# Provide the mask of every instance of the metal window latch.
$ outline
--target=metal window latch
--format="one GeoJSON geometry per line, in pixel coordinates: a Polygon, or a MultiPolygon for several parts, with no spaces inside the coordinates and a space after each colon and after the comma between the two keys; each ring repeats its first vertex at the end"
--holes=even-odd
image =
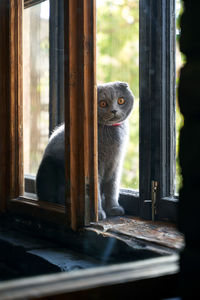
{"type": "Polygon", "coordinates": [[[156,209],[157,194],[158,188],[158,182],[153,180],[151,182],[151,200],[146,200],[143,202],[147,203],[151,203],[152,207],[152,221],[155,221],[156,209]]]}
{"type": "Polygon", "coordinates": [[[157,196],[158,186],[158,182],[156,181],[152,180],[151,185],[151,192],[152,208],[152,221],[156,220],[155,219],[156,211],[156,204],[157,196]]]}

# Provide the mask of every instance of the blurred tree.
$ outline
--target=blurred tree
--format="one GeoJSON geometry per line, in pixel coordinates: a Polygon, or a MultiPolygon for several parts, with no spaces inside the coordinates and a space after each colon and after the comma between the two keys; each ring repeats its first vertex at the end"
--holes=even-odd
{"type": "Polygon", "coordinates": [[[139,188],[139,105],[138,101],[139,97],[139,0],[97,0],[97,78],[98,82],[123,81],[127,81],[134,94],[135,98],[134,110],[130,118],[130,140],[125,159],[122,179],[121,184],[122,187],[137,189],[139,188]]]}

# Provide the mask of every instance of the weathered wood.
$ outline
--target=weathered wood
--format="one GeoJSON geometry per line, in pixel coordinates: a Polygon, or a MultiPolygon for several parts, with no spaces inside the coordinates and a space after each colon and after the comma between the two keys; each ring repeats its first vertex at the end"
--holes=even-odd
{"type": "Polygon", "coordinates": [[[66,82],[65,97],[65,123],[66,133],[65,137],[66,145],[66,190],[67,196],[66,203],[67,219],[71,221],[71,226],[73,229],[84,226],[97,219],[97,105],[96,101],[95,52],[95,23],[95,0],[84,1],[84,0],[65,1],[65,78],[66,82]]]}
{"type": "Polygon", "coordinates": [[[7,199],[16,197],[23,192],[23,166],[22,139],[23,126],[22,128],[22,0],[13,1],[15,0],[10,0],[1,2],[0,10],[2,30],[3,34],[1,37],[1,41],[2,49],[0,54],[1,68],[1,75],[5,78],[1,82],[2,86],[1,87],[1,116],[0,120],[1,136],[1,153],[0,157],[1,161],[1,178],[0,182],[1,190],[1,208],[5,209],[7,199]]]}
{"type": "Polygon", "coordinates": [[[23,145],[23,119],[22,114],[23,110],[22,101],[23,94],[22,89],[23,82],[22,81],[23,68],[22,67],[22,9],[23,9],[21,0],[10,0],[10,88],[9,92],[10,96],[10,152],[11,158],[10,189],[10,193],[11,199],[23,193],[23,145]]]}
{"type": "Polygon", "coordinates": [[[1,30],[0,39],[0,46],[1,44],[0,51],[0,84],[1,98],[0,113],[0,140],[1,138],[0,147],[0,211],[4,211],[6,207],[6,201],[9,190],[9,139],[8,140],[9,132],[9,120],[8,116],[9,110],[9,67],[8,69],[9,63],[9,8],[7,0],[2,0],[4,1],[0,1],[0,32],[1,30]]]}
{"type": "Polygon", "coordinates": [[[178,231],[175,225],[169,223],[159,222],[158,221],[154,222],[140,219],[136,217],[119,217],[111,218],[106,220],[100,221],[96,224],[92,224],[92,227],[97,228],[103,232],[107,232],[119,235],[126,237],[135,238],[141,241],[146,241],[148,245],[148,243],[155,244],[179,251],[183,248],[184,244],[184,238],[182,234],[178,231]]]}
{"type": "MultiPolygon", "coordinates": [[[[67,220],[74,229],[89,223],[91,220],[95,221],[97,216],[97,117],[95,63],[95,1],[78,1],[66,1],[64,14],[65,22],[64,34],[65,38],[65,72],[66,88],[65,92],[66,120],[66,141],[67,189],[68,195],[67,208],[68,216],[67,220]],[[69,202],[71,206],[69,210],[69,202]]],[[[0,11],[3,16],[1,23],[5,33],[2,37],[2,43],[4,46],[1,51],[1,66],[5,73],[6,80],[1,82],[2,89],[1,124],[2,141],[1,145],[1,172],[0,176],[1,194],[1,210],[5,210],[6,204],[6,200],[18,198],[23,192],[23,184],[24,180],[23,176],[22,135],[22,46],[22,0],[1,2],[0,11]]],[[[9,208],[13,211],[20,212],[21,210],[29,214],[34,206],[35,213],[45,217],[49,215],[49,209],[54,211],[54,205],[49,204],[41,206],[40,202],[36,203],[27,198],[22,201],[15,200],[10,203],[9,208]],[[47,212],[44,211],[48,207],[47,212]]],[[[61,216],[60,220],[64,220],[61,216]]]]}
{"type": "Polygon", "coordinates": [[[13,199],[9,201],[8,206],[9,213],[10,213],[16,216],[30,216],[38,220],[42,220],[48,222],[56,224],[65,224],[66,220],[64,208],[63,206],[54,204],[49,202],[38,201],[35,199],[33,199],[33,196],[29,198],[24,196],[25,197],[21,197],[18,199],[13,199]]]}

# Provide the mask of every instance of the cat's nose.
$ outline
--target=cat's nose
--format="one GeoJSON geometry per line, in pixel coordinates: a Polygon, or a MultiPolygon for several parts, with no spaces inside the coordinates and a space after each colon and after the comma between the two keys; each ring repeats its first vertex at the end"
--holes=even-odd
{"type": "Polygon", "coordinates": [[[117,110],[112,110],[111,112],[114,114],[118,113],[117,112],[117,110]]]}

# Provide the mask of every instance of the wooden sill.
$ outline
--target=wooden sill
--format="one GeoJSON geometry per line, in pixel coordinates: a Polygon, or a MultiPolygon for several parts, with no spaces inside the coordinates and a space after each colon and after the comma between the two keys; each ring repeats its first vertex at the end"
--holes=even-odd
{"type": "MultiPolygon", "coordinates": [[[[0,284],[0,293],[4,299],[34,299],[40,297],[43,299],[66,299],[106,299],[109,293],[109,299],[116,299],[120,294],[120,299],[125,294],[129,294],[133,290],[135,299],[144,299],[154,297],[154,299],[159,299],[177,296],[177,288],[179,265],[179,256],[175,253],[183,246],[184,242],[182,235],[176,229],[174,225],[164,224],[159,222],[143,221],[138,218],[125,216],[112,218],[97,223],[93,223],[90,227],[86,228],[80,233],[75,233],[70,239],[72,242],[77,240],[81,252],[85,248],[81,246],[81,240],[79,234],[83,235],[83,244],[85,245],[86,238],[90,243],[87,248],[95,250],[95,246],[102,252],[105,243],[106,253],[108,253],[110,242],[120,240],[120,244],[115,242],[114,246],[115,250],[119,249],[118,254],[122,255],[123,251],[128,254],[122,243],[125,243],[132,247],[139,245],[138,253],[142,252],[140,244],[144,244],[146,250],[156,251],[160,254],[173,254],[144,259],[132,262],[114,264],[90,269],[74,271],[67,273],[60,273],[17,280],[4,282],[0,284]],[[171,287],[166,289],[166,286],[171,287]]],[[[129,254],[137,256],[137,251],[133,252],[129,254]]],[[[50,235],[57,233],[52,231],[50,235]]]]}
{"type": "Polygon", "coordinates": [[[157,249],[159,252],[162,251],[171,253],[178,252],[183,248],[184,244],[184,239],[183,235],[179,232],[174,224],[156,221],[154,222],[152,221],[142,220],[137,217],[129,216],[125,216],[123,217],[117,217],[111,218],[101,221],[97,223],[92,223],[91,226],[88,230],[93,230],[99,233],[106,234],[110,234],[125,241],[129,242],[136,240],[142,242],[146,244],[151,248],[157,249]]]}

